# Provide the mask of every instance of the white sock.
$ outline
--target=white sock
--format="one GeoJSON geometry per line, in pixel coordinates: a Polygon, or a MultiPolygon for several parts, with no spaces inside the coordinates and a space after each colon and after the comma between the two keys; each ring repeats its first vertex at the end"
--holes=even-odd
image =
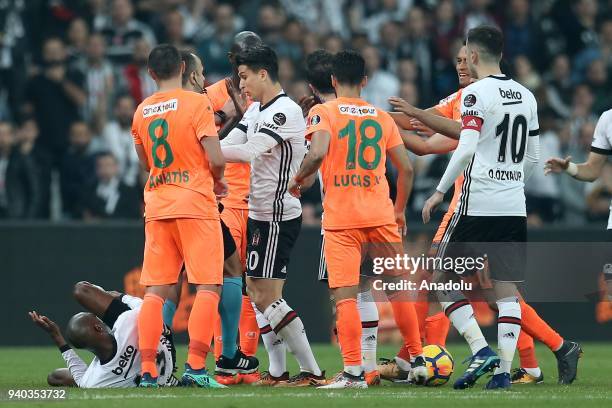
{"type": "Polygon", "coordinates": [[[538,377],[541,375],[541,369],[538,367],[534,368],[523,368],[528,374],[532,376],[537,378],[538,377]]]}
{"type": "Polygon", "coordinates": [[[405,360],[398,356],[397,355],[394,359],[400,369],[407,372],[411,370],[412,367],[410,361],[405,360]]]}
{"type": "Polygon", "coordinates": [[[512,362],[515,352],[521,328],[521,309],[517,297],[507,297],[496,302],[498,307],[498,350],[500,358],[500,366],[495,370],[494,374],[505,373],[510,373],[512,362]]]}
{"type": "Polygon", "coordinates": [[[442,307],[454,326],[465,339],[468,343],[473,355],[483,348],[488,346],[488,345],[475,318],[473,309],[470,303],[464,298],[454,302],[441,302],[442,307]],[[450,314],[446,311],[450,309],[450,314]]]}
{"type": "Polygon", "coordinates": [[[377,307],[370,290],[366,292],[361,292],[357,294],[357,304],[362,325],[361,349],[362,351],[362,365],[366,373],[376,370],[378,321],[379,317],[377,307]]]}
{"type": "Polygon", "coordinates": [[[354,376],[360,376],[363,371],[361,366],[344,366],[344,370],[345,372],[354,376]]]}
{"type": "Polygon", "coordinates": [[[264,315],[275,333],[286,342],[289,348],[299,363],[301,371],[309,372],[315,375],[321,375],[321,371],[313,354],[305,332],[304,326],[301,320],[295,311],[286,303],[284,299],[279,299],[273,303],[264,311],[264,315]]]}
{"type": "Polygon", "coordinates": [[[258,309],[254,303],[252,303],[254,310],[256,314],[256,318],[263,342],[269,357],[269,366],[268,370],[271,375],[277,378],[287,371],[286,366],[286,345],[282,338],[278,337],[271,327],[269,322],[265,317],[258,309]]]}

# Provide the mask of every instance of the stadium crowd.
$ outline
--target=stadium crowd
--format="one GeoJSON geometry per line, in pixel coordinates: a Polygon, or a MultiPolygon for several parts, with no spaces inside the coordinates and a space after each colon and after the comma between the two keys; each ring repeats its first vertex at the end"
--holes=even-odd
{"type": "MultiPolygon", "coordinates": [[[[468,29],[485,23],[499,26],[505,34],[504,70],[537,95],[541,133],[541,166],[546,158],[572,156],[577,163],[586,160],[598,116],[612,105],[612,1],[582,0],[275,0],[7,0],[0,2],[0,219],[141,219],[142,178],[131,134],[131,121],[136,105],[155,91],[155,84],[146,71],[147,56],[154,44],[167,43],[194,50],[205,63],[207,83],[214,82],[231,73],[227,53],[235,33],[245,29],[257,32],[279,54],[280,80],[288,94],[296,101],[310,92],[303,77],[304,57],[320,47],[333,52],[349,47],[360,51],[366,60],[369,83],[363,92],[365,100],[389,110],[388,97],[398,95],[417,107],[430,107],[456,90],[455,55],[468,29]]],[[[612,191],[612,164],[608,164],[600,181],[588,185],[568,177],[545,177],[542,170],[535,172],[526,187],[530,225],[535,226],[549,223],[582,224],[589,222],[606,223],[612,191]]],[[[409,211],[417,215],[444,171],[448,156],[412,156],[416,177],[409,211]]],[[[320,211],[320,198],[316,188],[304,197],[304,223],[317,224],[320,211]]]]}

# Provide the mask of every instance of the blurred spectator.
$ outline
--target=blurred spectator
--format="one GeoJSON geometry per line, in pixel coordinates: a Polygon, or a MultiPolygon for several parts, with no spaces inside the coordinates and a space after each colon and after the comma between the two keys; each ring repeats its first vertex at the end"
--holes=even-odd
{"type": "Polygon", "coordinates": [[[397,23],[390,21],[383,24],[380,29],[380,40],[379,49],[383,62],[383,67],[392,72],[396,72],[398,63],[400,43],[401,41],[401,29],[397,23]]]}
{"type": "Polygon", "coordinates": [[[381,63],[378,49],[373,46],[367,46],[362,50],[362,54],[365,61],[366,72],[368,79],[366,87],[363,88],[362,97],[372,104],[385,110],[389,110],[390,106],[388,102],[388,97],[399,95],[400,84],[396,76],[387,71],[381,69],[381,63]]]}
{"type": "Polygon", "coordinates": [[[89,7],[88,12],[88,20],[93,31],[100,31],[104,28],[106,24],[109,19],[109,13],[108,15],[109,7],[108,0],[88,0],[87,2],[89,7]]]}
{"type": "Polygon", "coordinates": [[[569,58],[564,54],[560,54],[555,57],[552,64],[552,68],[547,78],[546,93],[547,99],[550,106],[555,112],[559,116],[566,118],[571,115],[571,107],[573,92],[571,80],[571,70],[569,58]]]}
{"type": "Polygon", "coordinates": [[[434,35],[434,42],[438,58],[442,64],[448,64],[454,57],[451,50],[451,46],[454,39],[461,36],[457,23],[457,19],[455,13],[454,5],[452,0],[441,0],[438,4],[435,10],[434,35]]]}
{"type": "Polygon", "coordinates": [[[595,114],[599,115],[612,106],[612,98],[610,86],[610,82],[608,78],[608,72],[602,59],[597,59],[592,61],[587,71],[586,82],[590,87],[595,99],[592,108],[595,114]]]}
{"type": "Polygon", "coordinates": [[[607,163],[604,167],[600,178],[593,183],[587,185],[587,194],[586,198],[587,208],[587,219],[591,222],[597,222],[605,225],[608,219],[610,212],[610,203],[612,199],[612,164],[607,163]]]}
{"type": "Polygon", "coordinates": [[[82,213],[82,205],[81,196],[86,187],[92,183],[95,178],[95,154],[97,150],[92,142],[92,135],[91,131],[85,122],[74,122],[70,129],[69,147],[61,162],[60,175],[61,195],[64,215],[76,219],[80,218],[82,213]]]}
{"type": "Polygon", "coordinates": [[[85,108],[84,115],[86,119],[91,120],[101,115],[106,115],[111,95],[110,94],[114,89],[114,74],[112,65],[105,57],[106,46],[103,37],[99,34],[93,34],[88,38],[85,56],[75,63],[74,67],[81,72],[85,79],[85,90],[87,94],[87,102],[85,108]]]}
{"type": "Polygon", "coordinates": [[[404,82],[401,84],[399,96],[403,99],[410,104],[414,106],[419,106],[419,98],[418,87],[412,82],[404,82]]]}
{"type": "Polygon", "coordinates": [[[563,29],[562,31],[565,36],[567,44],[567,51],[570,56],[574,56],[580,51],[590,47],[595,47],[597,43],[596,22],[598,7],[597,0],[576,0],[571,11],[567,12],[562,25],[563,29]]]}
{"type": "Polygon", "coordinates": [[[345,2],[344,0],[329,1],[327,0],[312,0],[308,1],[298,0],[280,0],[281,4],[291,18],[299,19],[299,21],[311,30],[323,33],[327,33],[331,32],[344,35],[350,34],[347,31],[348,28],[342,12],[342,8],[345,2]]]}
{"type": "Polygon", "coordinates": [[[310,54],[320,48],[319,39],[318,35],[316,33],[308,32],[303,35],[302,44],[302,56],[306,56],[310,54]]]}
{"type": "Polygon", "coordinates": [[[420,87],[419,92],[424,103],[428,103],[432,102],[432,76],[434,67],[433,64],[434,60],[432,43],[429,34],[427,24],[427,17],[423,9],[414,6],[409,12],[404,23],[406,37],[402,39],[400,53],[401,57],[409,57],[415,62],[419,69],[420,87]]]}
{"type": "Polygon", "coordinates": [[[380,27],[387,22],[392,21],[401,21],[412,6],[413,0],[379,0],[371,3],[369,8],[366,2],[354,2],[354,7],[357,14],[353,21],[353,27],[365,30],[368,34],[369,41],[373,43],[378,43],[379,39],[380,27]]]}
{"type": "Polygon", "coordinates": [[[344,49],[344,43],[341,37],[333,35],[332,36],[328,36],[324,41],[323,48],[327,51],[333,54],[334,54],[344,49]]]}
{"type": "Polygon", "coordinates": [[[522,55],[518,55],[514,60],[514,64],[515,78],[517,82],[518,82],[533,92],[539,88],[541,84],[541,79],[538,73],[534,70],[532,65],[530,61],[526,56],[522,55]]]}
{"type": "Polygon", "coordinates": [[[293,19],[289,19],[286,23],[284,29],[283,40],[277,45],[276,50],[279,57],[285,57],[289,58],[294,62],[298,62],[302,56],[302,51],[301,46],[302,36],[305,30],[301,23],[297,20],[293,19]]]}
{"type": "Polygon", "coordinates": [[[258,27],[257,31],[265,42],[273,47],[277,46],[282,40],[282,31],[286,17],[282,9],[270,3],[262,5],[259,9],[257,19],[258,27]]]}
{"type": "Polygon", "coordinates": [[[469,30],[478,26],[483,25],[498,26],[497,22],[493,14],[489,11],[491,6],[491,0],[468,0],[466,12],[464,14],[461,19],[460,26],[465,36],[469,30]]]}
{"type": "Polygon", "coordinates": [[[163,42],[173,45],[180,49],[191,47],[192,43],[185,41],[184,30],[184,16],[176,9],[167,12],[163,17],[163,42]]]}
{"type": "Polygon", "coordinates": [[[135,42],[133,49],[132,62],[123,69],[119,79],[123,81],[121,89],[126,89],[138,104],[144,99],[152,94],[156,91],[156,84],[149,74],[147,66],[148,56],[151,50],[150,44],[145,39],[140,39],[135,42]]]}
{"type": "Polygon", "coordinates": [[[41,132],[39,142],[42,147],[48,150],[54,159],[62,156],[66,149],[68,137],[68,130],[72,122],[78,120],[81,116],[81,110],[85,107],[87,100],[87,95],[84,89],[84,79],[81,73],[68,67],[66,63],[66,50],[62,41],[57,38],[49,38],[44,42],[42,52],[42,71],[30,79],[27,84],[26,91],[27,105],[25,109],[34,113],[41,132]]]}
{"type": "Polygon", "coordinates": [[[129,186],[138,186],[140,171],[140,164],[134,146],[131,130],[131,125],[135,109],[135,104],[133,98],[128,95],[120,95],[115,102],[114,117],[115,119],[104,126],[102,133],[103,139],[107,148],[114,157],[117,163],[118,169],[118,175],[122,182],[129,186]]]}
{"type": "Polygon", "coordinates": [[[507,19],[504,25],[504,57],[510,61],[514,60],[515,57],[522,55],[530,59],[534,54],[534,49],[533,47],[536,30],[532,23],[530,12],[530,0],[511,0],[509,5],[507,19]]]}
{"type": "Polygon", "coordinates": [[[112,60],[123,63],[129,61],[134,43],[139,39],[145,39],[148,43],[152,45],[156,44],[156,40],[150,28],[143,23],[138,21],[133,17],[134,11],[131,0],[112,0],[110,18],[107,18],[100,31],[106,39],[108,45],[107,54],[112,60]]]}
{"type": "Polygon", "coordinates": [[[287,88],[294,82],[296,74],[295,73],[295,68],[291,59],[285,57],[285,58],[281,57],[278,61],[278,69],[279,81],[284,88],[287,88]]]}
{"type": "Polygon", "coordinates": [[[214,31],[209,35],[200,40],[197,46],[198,53],[205,65],[207,76],[213,82],[227,75],[231,70],[231,65],[228,59],[227,54],[237,30],[234,8],[228,4],[221,4],[215,9],[215,13],[213,25],[214,31]]]}
{"type": "Polygon", "coordinates": [[[418,78],[418,69],[415,64],[413,60],[409,59],[403,59],[398,62],[398,67],[396,72],[398,79],[402,82],[416,82],[418,78]]]}
{"type": "Polygon", "coordinates": [[[23,154],[16,142],[14,128],[9,122],[0,122],[0,219],[8,218],[13,219],[28,219],[35,218],[39,207],[40,193],[38,180],[34,159],[28,154],[23,154]]]}
{"type": "Polygon", "coordinates": [[[138,188],[126,185],[119,176],[119,169],[117,161],[111,153],[101,153],[96,156],[95,165],[96,181],[86,189],[82,197],[83,209],[83,217],[87,220],[92,220],[104,218],[115,219],[140,219],[143,217],[142,200],[141,194],[138,188]]]}
{"type": "Polygon", "coordinates": [[[26,46],[27,42],[24,17],[27,5],[24,1],[1,1],[0,6],[0,118],[17,118],[23,100],[26,77],[26,46]]]}
{"type": "Polygon", "coordinates": [[[83,18],[76,18],[70,23],[67,34],[67,48],[68,62],[72,63],[84,57],[88,45],[89,33],[89,29],[86,22],[83,18]]]}

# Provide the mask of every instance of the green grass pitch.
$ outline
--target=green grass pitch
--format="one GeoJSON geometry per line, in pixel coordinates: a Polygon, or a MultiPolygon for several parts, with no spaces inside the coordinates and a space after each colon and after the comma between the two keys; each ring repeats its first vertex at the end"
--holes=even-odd
{"type": "MultiPolygon", "coordinates": [[[[412,407],[540,407],[548,406],[561,407],[612,407],[612,343],[587,343],[582,345],[585,353],[580,363],[578,380],[571,386],[560,386],[556,384],[556,361],[551,353],[543,347],[538,347],[538,355],[545,378],[545,384],[516,386],[509,391],[487,392],[482,390],[487,378],[482,378],[472,390],[454,391],[450,384],[441,387],[431,388],[386,383],[381,387],[372,387],[366,390],[352,390],[328,391],[313,389],[281,389],[238,386],[225,390],[207,390],[190,388],[94,390],[68,389],[66,401],[30,401],[15,402],[7,400],[7,389],[34,389],[47,388],[46,375],[52,369],[63,365],[63,360],[54,347],[18,348],[0,348],[0,406],[28,407],[32,406],[109,407],[139,407],[154,408],[162,406],[183,407],[250,407],[257,408],[280,407],[389,407],[393,406],[412,407]]],[[[341,362],[338,349],[330,345],[314,345],[314,351],[320,364],[330,377],[341,368],[341,362]]],[[[451,345],[449,349],[455,360],[455,378],[465,368],[460,361],[468,355],[467,345],[459,343],[451,345]]],[[[379,348],[379,356],[392,357],[397,347],[383,346],[379,348]]],[[[260,349],[259,356],[263,370],[268,366],[264,349],[260,349]]],[[[298,370],[292,357],[288,355],[289,367],[293,375],[298,370]]],[[[185,357],[185,347],[180,347],[178,359],[181,365],[185,357]]]]}

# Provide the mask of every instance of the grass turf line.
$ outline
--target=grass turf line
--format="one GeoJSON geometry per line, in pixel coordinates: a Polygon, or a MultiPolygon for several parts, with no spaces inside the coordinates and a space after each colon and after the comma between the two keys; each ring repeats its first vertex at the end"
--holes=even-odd
{"type": "MultiPolygon", "coordinates": [[[[395,385],[385,382],[383,387],[373,387],[367,390],[351,390],[329,391],[313,389],[283,389],[237,386],[227,390],[210,390],[170,388],[154,390],[136,389],[96,390],[68,389],[66,401],[7,401],[7,389],[34,389],[48,388],[45,377],[52,369],[63,366],[63,361],[58,351],[53,347],[0,348],[0,405],[7,406],[118,407],[143,407],[152,408],[157,404],[174,404],[178,407],[201,407],[207,403],[213,403],[217,407],[232,407],[259,404],[271,404],[275,406],[300,407],[323,406],[327,407],[403,406],[414,403],[418,408],[448,406],[465,403],[472,407],[515,407],[519,404],[531,407],[553,406],[557,407],[612,406],[612,386],[609,375],[612,370],[612,343],[587,343],[582,345],[586,353],[580,362],[578,379],[572,387],[556,385],[557,370],[554,355],[544,347],[538,347],[537,352],[545,378],[545,383],[537,386],[533,385],[515,386],[509,392],[487,392],[482,390],[487,379],[483,377],[473,389],[455,392],[450,384],[435,388],[395,385]]],[[[314,352],[322,369],[326,369],[328,378],[341,369],[341,361],[337,348],[329,345],[313,345],[314,352]]],[[[451,381],[463,372],[465,368],[460,362],[470,353],[466,345],[459,343],[450,345],[449,349],[455,360],[455,372],[451,381]]],[[[381,346],[378,353],[379,357],[392,357],[397,347],[381,346]]],[[[185,358],[186,347],[178,347],[179,375],[185,358]]],[[[267,367],[267,357],[264,350],[260,349],[258,355],[263,370],[267,367]]],[[[292,374],[297,373],[298,368],[293,358],[288,354],[288,364],[292,374]]],[[[213,367],[213,360],[209,357],[208,366],[213,367]]],[[[82,352],[82,356],[87,357],[88,352],[82,352]]]]}

